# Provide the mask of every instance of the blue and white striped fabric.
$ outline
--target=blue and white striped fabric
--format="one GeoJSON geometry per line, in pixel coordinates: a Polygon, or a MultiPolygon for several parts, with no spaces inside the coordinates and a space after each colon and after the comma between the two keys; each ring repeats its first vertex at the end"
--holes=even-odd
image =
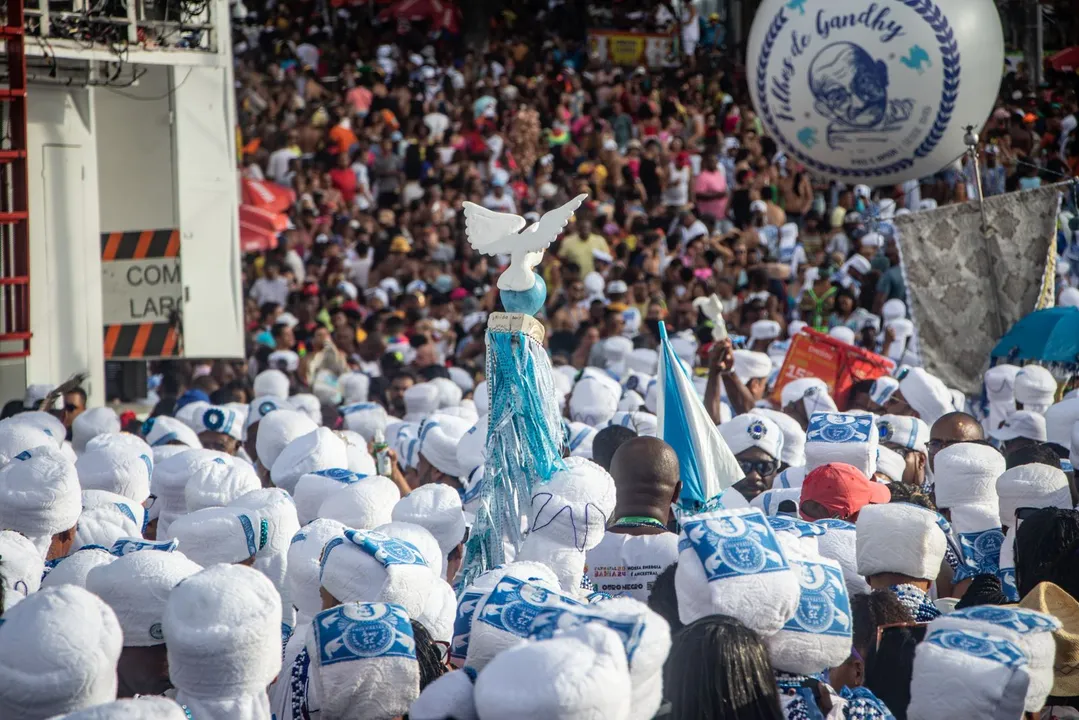
{"type": "Polygon", "coordinates": [[[683,509],[690,510],[719,495],[745,477],[733,454],[709,416],[695,390],[690,376],[672,347],[666,332],[665,325],[660,322],[661,345],[657,391],[658,436],[673,447],[679,458],[682,486],[679,502],[683,509]]]}

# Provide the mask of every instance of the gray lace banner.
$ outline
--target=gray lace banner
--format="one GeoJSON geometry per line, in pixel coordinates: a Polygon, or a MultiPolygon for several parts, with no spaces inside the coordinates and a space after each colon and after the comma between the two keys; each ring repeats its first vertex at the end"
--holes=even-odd
{"type": "Polygon", "coordinates": [[[987,228],[983,234],[982,217],[977,201],[902,216],[896,219],[910,309],[917,332],[920,354],[925,368],[949,385],[971,395],[979,393],[991,349],[1012,324],[1036,307],[1050,243],[1054,240],[1060,192],[1056,186],[988,198],[985,202],[987,228]]]}

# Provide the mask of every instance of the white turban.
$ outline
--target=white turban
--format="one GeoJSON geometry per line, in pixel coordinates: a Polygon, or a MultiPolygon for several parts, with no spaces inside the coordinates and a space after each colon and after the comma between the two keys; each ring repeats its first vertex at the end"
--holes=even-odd
{"type": "Polygon", "coordinates": [[[1054,402],[1057,385],[1055,378],[1046,368],[1036,365],[1028,365],[1023,367],[1016,376],[1014,389],[1016,402],[1023,404],[1023,409],[1043,414],[1054,402]]]}
{"type": "Polygon", "coordinates": [[[271,369],[259,373],[255,378],[253,384],[253,390],[255,397],[270,396],[278,398],[282,400],[288,400],[290,382],[288,376],[279,370],[271,369]]]}
{"type": "Polygon", "coordinates": [[[201,421],[202,413],[211,406],[208,402],[199,400],[187,403],[175,411],[175,417],[197,433],[202,430],[201,421]]]}
{"type": "Polygon", "coordinates": [[[295,439],[313,432],[319,428],[305,415],[296,411],[282,409],[271,413],[260,421],[256,441],[256,450],[259,462],[264,468],[271,469],[280,454],[295,439]]]}
{"type": "Polygon", "coordinates": [[[270,712],[265,689],[280,672],[282,648],[280,623],[281,601],[271,582],[257,571],[239,565],[215,565],[189,577],[174,588],[168,598],[163,619],[170,678],[177,690],[176,700],[190,709],[192,717],[266,718],[270,712]]]}
{"type": "Polygon", "coordinates": [[[427,416],[437,411],[440,405],[441,395],[438,386],[429,382],[416,384],[406,389],[403,396],[406,412],[404,420],[411,422],[420,422],[427,416]]]}
{"type": "Polygon", "coordinates": [[[995,486],[998,478],[1006,471],[1006,462],[1000,452],[990,446],[973,443],[959,443],[940,450],[934,458],[934,472],[936,505],[940,508],[952,508],[965,505],[986,505],[996,509],[998,502],[995,486]]]}
{"type": "Polygon", "coordinates": [[[870,394],[871,399],[878,405],[884,406],[898,388],[899,384],[897,380],[889,376],[882,376],[874,380],[870,394]]]}
{"type": "Polygon", "coordinates": [[[877,449],[879,444],[879,433],[873,422],[871,415],[856,415],[848,413],[815,413],[810,418],[807,428],[805,452],[807,473],[828,463],[845,463],[856,468],[867,478],[871,478],[876,470],[877,449]]]}
{"type": "Polygon", "coordinates": [[[658,419],[654,414],[644,411],[623,411],[619,410],[609,422],[607,426],[622,426],[634,431],[639,436],[656,437],[658,432],[658,419]]]}
{"type": "Polygon", "coordinates": [[[409,710],[409,720],[478,720],[475,706],[473,671],[458,669],[447,673],[427,685],[409,710]]]}
{"type": "Polygon", "coordinates": [[[195,431],[200,434],[204,432],[214,432],[223,434],[237,440],[243,440],[244,432],[244,419],[233,409],[221,406],[208,406],[195,416],[195,431]]]}
{"type": "Polygon", "coordinates": [[[568,446],[572,457],[582,457],[588,459],[592,459],[592,449],[594,439],[597,433],[596,429],[584,423],[568,422],[569,431],[568,446]]]}
{"type": "Polygon", "coordinates": [[[250,403],[244,420],[245,432],[253,425],[259,422],[269,413],[284,409],[290,410],[294,410],[291,404],[287,401],[281,398],[266,396],[257,397],[250,403]]]}
{"type": "Polygon", "coordinates": [[[369,394],[370,378],[363,373],[349,372],[341,375],[338,379],[338,385],[344,405],[362,403],[368,400],[369,394]]]}
{"type": "MultiPolygon", "coordinates": [[[[275,486],[280,487],[291,493],[295,490],[296,484],[303,475],[318,470],[347,467],[349,459],[346,444],[332,430],[322,427],[292,440],[277,456],[271,467],[271,478],[275,486]]],[[[263,428],[260,428],[259,437],[261,441],[263,428]]]]}
{"type": "Polygon", "coordinates": [[[418,548],[408,542],[373,531],[346,529],[343,534],[332,539],[327,543],[322,553],[320,581],[323,588],[341,603],[356,602],[391,602],[401,605],[412,616],[422,615],[429,594],[437,579],[418,548]]]}
{"type": "Polygon", "coordinates": [[[503,651],[484,668],[475,682],[475,706],[480,718],[517,718],[521,720],[540,720],[546,718],[565,720],[587,720],[593,718],[628,719],[631,706],[632,688],[625,650],[618,635],[608,628],[595,624],[586,624],[551,639],[519,645],[503,651]]]}
{"type": "MultiPolygon", "coordinates": [[[[260,527],[266,529],[266,539],[263,543],[260,536],[260,546],[255,555],[254,568],[268,577],[287,600],[286,583],[286,572],[288,545],[300,528],[295,505],[288,493],[279,488],[261,488],[249,492],[231,502],[229,507],[256,512],[260,521],[260,527]]],[[[291,604],[283,609],[286,618],[291,620],[292,610],[291,604]]]]}
{"type": "Polygon", "coordinates": [[[648,348],[636,348],[628,354],[626,361],[626,366],[628,370],[646,375],[655,375],[658,369],[658,351],[648,348]]]}
{"type": "Polygon", "coordinates": [[[77,453],[85,450],[87,442],[98,435],[120,432],[122,428],[119,418],[113,408],[99,407],[86,410],[75,418],[72,424],[72,443],[77,453]]]}
{"type": "Polygon", "coordinates": [[[837,326],[830,329],[828,335],[841,342],[852,345],[855,344],[856,339],[854,331],[845,326],[837,326]]]}
{"type": "Polygon", "coordinates": [[[446,378],[433,378],[430,383],[437,388],[439,397],[438,402],[439,409],[455,407],[460,404],[463,396],[462,389],[453,380],[446,378]]]}
{"type": "Polygon", "coordinates": [[[363,481],[366,476],[360,475],[343,468],[320,470],[303,475],[297,483],[293,493],[298,518],[301,525],[305,525],[317,517],[319,509],[329,494],[343,486],[363,481]]]}
{"type": "Polygon", "coordinates": [[[371,529],[392,521],[392,510],[401,497],[399,488],[391,479],[380,476],[373,476],[356,483],[346,485],[327,494],[317,513],[317,517],[335,520],[350,528],[359,529],[371,529]]]}
{"type": "Polygon", "coordinates": [[[906,317],[907,311],[904,301],[897,299],[892,299],[885,302],[882,307],[882,316],[885,322],[906,317]]]}
{"type": "Polygon", "coordinates": [[[581,377],[574,387],[569,399],[570,420],[581,422],[596,427],[603,427],[616,412],[621,393],[621,388],[614,379],[601,377],[597,374],[589,374],[581,377]]]}
{"type": "Polygon", "coordinates": [[[117,692],[116,667],[122,647],[122,632],[114,613],[105,602],[82,588],[68,585],[40,590],[4,614],[5,623],[0,628],[0,717],[22,720],[42,720],[114,700],[117,692]]]}
{"type": "Polygon", "coordinates": [[[471,422],[461,418],[439,413],[426,418],[419,428],[419,454],[440,472],[455,478],[465,476],[471,469],[461,466],[457,459],[457,446],[472,426],[471,422]]]}
{"type": "Polygon", "coordinates": [[[96,436],[75,464],[81,486],[85,489],[99,489],[117,493],[140,503],[144,502],[150,494],[150,480],[153,468],[152,451],[141,439],[137,445],[122,434],[96,436]]]}
{"type": "Polygon", "coordinates": [[[753,508],[735,510],[722,510],[699,514],[686,521],[682,527],[679,558],[675,579],[680,620],[686,625],[706,616],[721,613],[734,617],[763,637],[775,634],[795,615],[801,592],[798,575],[789,564],[774,531],[761,511],[753,508]]]}
{"type": "Polygon", "coordinates": [[[368,442],[373,442],[377,432],[382,431],[384,438],[388,420],[387,412],[380,404],[371,402],[362,402],[340,408],[340,413],[343,419],[344,428],[358,433],[368,442]]]}
{"type": "Polygon", "coordinates": [[[210,462],[215,455],[213,451],[201,449],[185,450],[165,458],[154,469],[151,481],[151,495],[152,503],[148,508],[149,517],[158,519],[157,533],[159,537],[165,537],[170,523],[187,512],[185,490],[188,479],[203,462],[210,462]]]}
{"type": "Polygon", "coordinates": [[[3,562],[0,566],[0,580],[3,590],[3,605],[0,609],[0,614],[7,611],[20,601],[40,588],[44,567],[42,555],[31,541],[17,532],[5,530],[0,532],[0,558],[3,562]]]}
{"type": "Polygon", "coordinates": [[[89,572],[95,568],[115,561],[116,557],[108,551],[97,547],[87,547],[74,552],[62,559],[41,581],[41,588],[56,587],[63,585],[73,585],[84,588],[89,572]]]}
{"type": "Polygon", "coordinates": [[[210,507],[223,507],[242,495],[261,487],[261,482],[250,464],[226,454],[214,451],[204,451],[199,458],[199,462],[191,471],[184,492],[186,509],[190,512],[210,507]]]}
{"type": "Polygon", "coordinates": [[[837,408],[829,393],[828,386],[824,381],[814,377],[807,377],[792,381],[783,386],[781,393],[781,407],[785,408],[794,403],[802,401],[807,419],[815,412],[837,412],[837,408]]]}
{"type": "Polygon", "coordinates": [[[127,554],[111,563],[94,568],[87,576],[86,589],[98,596],[113,609],[123,632],[124,647],[144,647],[165,644],[162,622],[167,599],[174,587],[188,577],[202,570],[201,566],[193,562],[180,552],[163,552],[151,550],[127,554]]]}
{"type": "Polygon", "coordinates": [[[899,382],[899,390],[906,401],[918,414],[921,419],[931,426],[942,416],[952,411],[952,402],[950,393],[945,385],[939,379],[920,368],[911,368],[899,382]]]}
{"type": "Polygon", "coordinates": [[[264,529],[257,513],[234,507],[217,507],[194,511],[177,519],[169,526],[167,537],[177,540],[182,551],[192,560],[205,567],[220,563],[228,564],[239,563],[253,557],[262,546],[268,534],[268,526],[264,529]]]}
{"type": "Polygon", "coordinates": [[[347,467],[352,472],[363,475],[371,475],[376,473],[376,464],[375,459],[368,450],[368,441],[359,433],[349,430],[335,430],[334,434],[344,443],[348,460],[347,467]]]}
{"type": "Polygon", "coordinates": [[[299,612],[311,617],[322,609],[320,590],[320,559],[326,543],[334,537],[341,534],[347,528],[339,522],[325,518],[318,518],[309,523],[293,536],[288,549],[286,578],[289,595],[299,612]]]}
{"type": "Polygon", "coordinates": [[[0,421],[0,465],[8,463],[22,452],[41,446],[48,446],[58,449],[58,443],[56,439],[40,427],[32,423],[23,421],[17,415],[0,421]]]}
{"type": "Polygon", "coordinates": [[[420,694],[420,673],[410,616],[397,604],[355,602],[338,605],[316,615],[307,634],[306,647],[310,660],[310,689],[307,705],[324,720],[349,720],[356,717],[371,720],[392,720],[405,714],[420,694]]]}
{"type": "MultiPolygon", "coordinates": [[[[141,525],[137,524],[129,507],[120,503],[98,505],[94,507],[85,507],[79,518],[72,550],[77,550],[88,545],[96,545],[110,549],[116,541],[122,538],[142,538],[141,525]]],[[[142,517],[142,508],[136,505],[139,509],[139,516],[142,517]]],[[[104,491],[84,491],[88,492],[106,492],[104,491]]]]}
{"type": "Polygon", "coordinates": [[[1015,512],[1021,507],[1041,508],[1052,507],[1071,510],[1072,501],[1066,474],[1058,467],[1035,463],[1031,463],[1006,470],[996,479],[996,489],[999,505],[1000,524],[1005,527],[1015,527],[1015,512]]]}
{"type": "Polygon", "coordinates": [[[54,535],[74,528],[82,509],[80,485],[75,467],[54,445],[45,445],[25,452],[20,456],[26,459],[15,459],[0,469],[0,530],[11,530],[21,533],[32,541],[44,557],[49,549],[54,535]]]}
{"type": "Polygon", "coordinates": [[[463,541],[466,524],[460,496],[458,492],[449,486],[439,483],[433,483],[419,487],[396,503],[391,514],[393,521],[416,524],[428,530],[438,542],[443,560],[463,541]]]}
{"type": "Polygon", "coordinates": [[[783,440],[780,459],[783,463],[792,468],[805,466],[805,452],[806,434],[798,422],[784,412],[767,408],[755,408],[752,412],[772,420],[779,428],[783,436],[783,440]]]}
{"type": "Polygon", "coordinates": [[[909,416],[902,416],[887,414],[877,418],[876,423],[880,436],[880,442],[898,445],[925,454],[929,440],[930,430],[928,425],[923,420],[909,416]]]}
{"type": "Polygon", "coordinates": [[[745,350],[734,350],[734,359],[733,372],[744,385],[753,379],[767,379],[773,370],[772,362],[767,354],[745,350]]]}
{"type": "Polygon", "coordinates": [[[145,440],[152,448],[172,445],[185,446],[191,448],[201,448],[202,446],[195,432],[185,424],[175,418],[167,416],[158,416],[144,421],[142,430],[145,440]]]}
{"type": "MultiPolygon", "coordinates": [[[[473,399],[477,412],[480,417],[486,416],[489,412],[489,397],[488,382],[485,380],[477,384],[473,392],[473,399]]],[[[557,385],[557,378],[562,375],[556,372],[552,374],[556,380],[555,384],[557,385]]]]}
{"type": "Polygon", "coordinates": [[[297,412],[301,412],[319,426],[323,425],[322,418],[322,404],[315,395],[306,393],[301,393],[289,397],[289,403],[297,412]]]}
{"type": "Polygon", "coordinates": [[[126,699],[99,705],[64,716],[61,720],[185,720],[186,714],[177,703],[167,698],[144,695],[133,699],[126,699]]]}
{"type": "Polygon", "coordinates": [[[1001,364],[989,368],[984,374],[984,382],[987,400],[991,403],[1011,404],[1011,409],[1014,410],[1015,395],[1014,391],[1015,379],[1022,368],[1009,364],[1001,364]]]}
{"type": "Polygon", "coordinates": [[[916,579],[931,580],[938,576],[947,544],[945,532],[938,523],[940,517],[937,513],[912,504],[902,503],[866,505],[859,513],[856,525],[857,570],[860,575],[869,577],[883,573],[899,573],[916,579]]]}
{"type": "Polygon", "coordinates": [[[916,647],[910,688],[911,700],[907,713],[909,720],[943,720],[956,717],[980,718],[986,720],[1009,720],[1023,716],[1030,679],[1025,658],[1020,648],[1009,640],[982,632],[941,629],[931,633],[916,647]]]}
{"type": "Polygon", "coordinates": [[[849,595],[870,594],[872,590],[864,578],[857,570],[856,545],[857,539],[855,524],[837,519],[824,519],[814,523],[826,527],[825,534],[817,538],[819,553],[823,556],[834,560],[840,565],[849,595]]]}
{"type": "Polygon", "coordinates": [[[777,461],[781,459],[784,436],[777,424],[771,419],[755,412],[739,414],[718,427],[725,442],[735,455],[751,448],[759,448],[777,461]]]}
{"type": "Polygon", "coordinates": [[[406,522],[393,521],[376,527],[373,532],[382,534],[390,538],[406,542],[416,549],[431,571],[440,577],[444,577],[446,560],[436,539],[428,530],[420,525],[406,522]]]}
{"type": "Polygon", "coordinates": [[[1014,412],[997,427],[990,430],[988,434],[992,438],[1004,442],[1020,438],[1030,439],[1040,443],[1047,441],[1047,430],[1045,417],[1039,413],[1025,409],[1014,412]]]}
{"type": "Polygon", "coordinates": [[[12,418],[25,425],[37,428],[50,438],[51,442],[59,447],[65,444],[67,431],[62,422],[54,415],[48,412],[40,411],[26,411],[18,414],[12,418]]]}
{"type": "Polygon", "coordinates": [[[778,322],[766,319],[754,322],[750,327],[750,334],[749,341],[752,342],[758,340],[774,340],[780,337],[781,332],[781,328],[778,322]]]}
{"type": "Polygon", "coordinates": [[[906,468],[906,459],[897,452],[882,445],[877,448],[878,455],[876,465],[877,473],[881,473],[885,475],[891,483],[897,483],[901,482],[906,468]]]}
{"type": "Polygon", "coordinates": [[[601,345],[604,367],[617,377],[622,377],[626,370],[625,360],[633,349],[633,341],[627,337],[615,336],[602,341],[601,345]]]}
{"type": "Polygon", "coordinates": [[[1079,421],[1079,397],[1073,397],[1054,404],[1045,412],[1047,437],[1048,441],[1067,447],[1071,446],[1072,438],[1072,429],[1079,421]]]}

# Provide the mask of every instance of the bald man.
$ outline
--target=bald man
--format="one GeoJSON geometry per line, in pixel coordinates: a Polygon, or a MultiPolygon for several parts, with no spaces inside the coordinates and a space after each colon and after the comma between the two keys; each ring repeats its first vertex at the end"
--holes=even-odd
{"type": "Polygon", "coordinates": [[[935,455],[945,448],[955,444],[967,442],[977,442],[984,443],[985,438],[982,426],[973,416],[963,412],[951,412],[940,417],[932,426],[930,432],[930,439],[927,446],[929,467],[932,471],[935,455]]]}
{"type": "Polygon", "coordinates": [[[677,500],[681,488],[679,464],[674,449],[658,438],[638,437],[625,441],[614,454],[610,468],[616,487],[616,507],[601,543],[587,553],[586,572],[596,590],[615,596],[628,596],[643,602],[647,600],[657,576],[667,567],[676,561],[678,536],[667,529],[671,504],[677,500]]]}

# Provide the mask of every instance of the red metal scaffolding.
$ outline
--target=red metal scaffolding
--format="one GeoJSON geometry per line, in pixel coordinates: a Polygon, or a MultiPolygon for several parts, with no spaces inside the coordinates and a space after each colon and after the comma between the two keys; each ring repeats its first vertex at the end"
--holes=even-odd
{"type": "Polygon", "coordinates": [[[29,356],[30,350],[29,237],[28,218],[27,119],[27,82],[24,23],[24,0],[7,0],[6,24],[0,26],[0,38],[4,39],[7,70],[7,87],[0,87],[0,111],[3,115],[5,130],[0,152],[0,359],[29,356]]]}

